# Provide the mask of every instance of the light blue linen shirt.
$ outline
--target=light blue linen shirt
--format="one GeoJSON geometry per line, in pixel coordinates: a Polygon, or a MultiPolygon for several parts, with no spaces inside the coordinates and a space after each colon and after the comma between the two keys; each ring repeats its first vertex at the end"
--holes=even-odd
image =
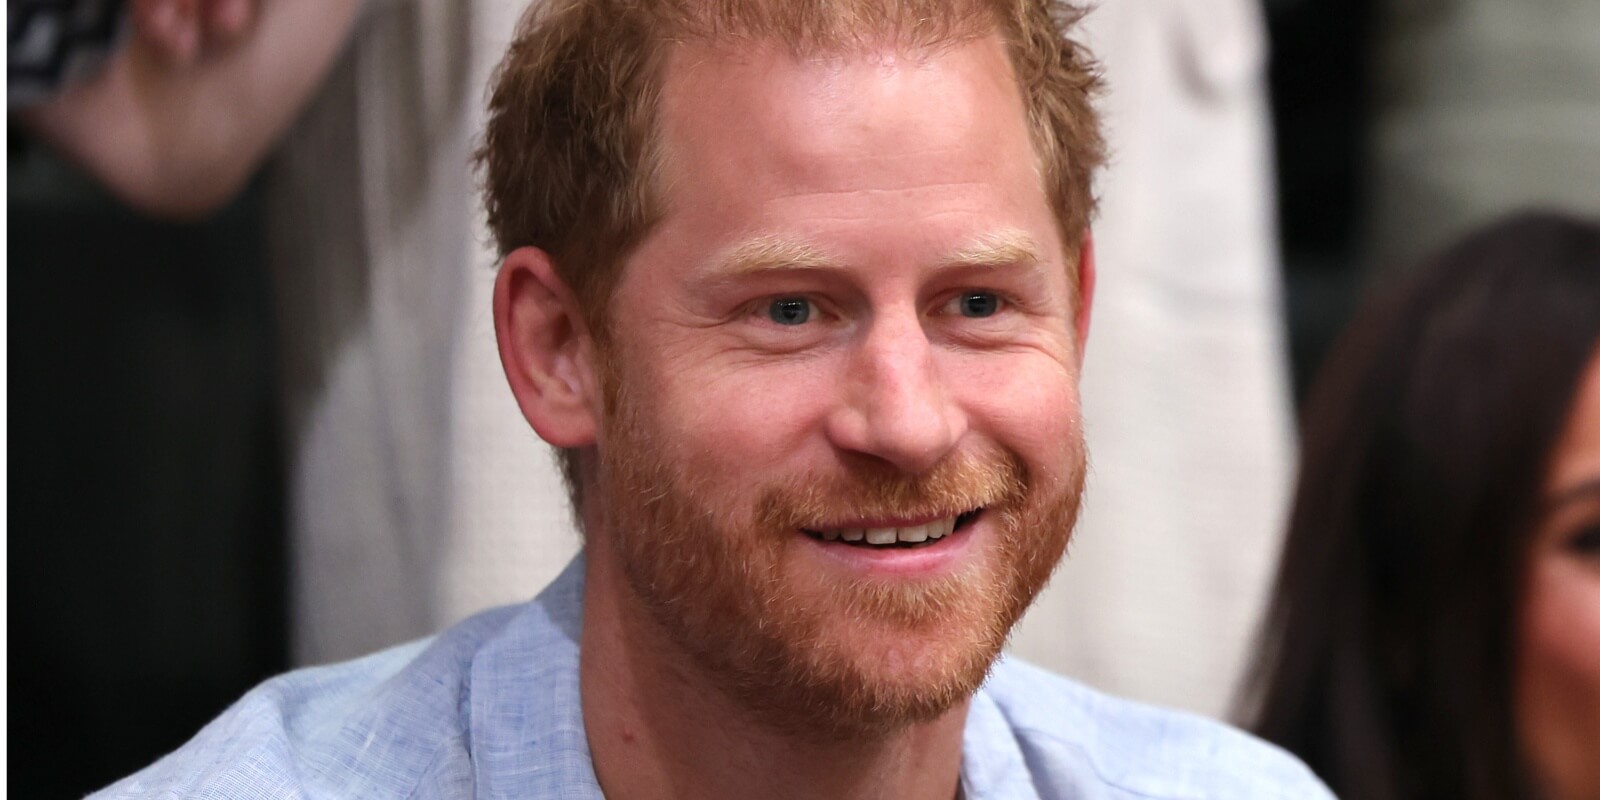
{"type": "MultiPolygon", "coordinates": [[[[150,767],[96,794],[94,798],[183,798],[241,800],[248,798],[549,798],[585,800],[602,797],[590,760],[579,699],[579,638],[582,616],[582,556],[531,603],[485,612],[429,640],[392,649],[356,661],[285,674],[253,690],[181,748],[150,767]]],[[[968,800],[1215,798],[1325,798],[1331,796],[1303,765],[1282,751],[1213,721],[1111,698],[1013,659],[1002,659],[972,701],[964,733],[961,779],[968,800]]]]}

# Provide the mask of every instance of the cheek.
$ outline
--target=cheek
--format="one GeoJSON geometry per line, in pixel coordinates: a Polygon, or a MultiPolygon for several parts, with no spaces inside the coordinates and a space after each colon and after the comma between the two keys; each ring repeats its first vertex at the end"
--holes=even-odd
{"type": "Polygon", "coordinates": [[[1525,620],[1523,660],[1526,668],[1535,669],[1548,677],[1559,677],[1576,689],[1583,689],[1595,698],[1600,700],[1600,570],[1562,558],[1562,562],[1541,567],[1529,592],[1525,620]]]}
{"type": "Polygon", "coordinates": [[[688,450],[683,454],[703,469],[756,478],[769,469],[781,466],[792,469],[796,457],[801,457],[809,441],[807,433],[818,428],[833,394],[833,370],[816,364],[796,365],[733,363],[724,367],[703,363],[697,368],[687,368],[660,378],[661,394],[658,400],[675,435],[688,450]]]}
{"type": "Polygon", "coordinates": [[[1058,469],[1062,459],[1074,453],[1072,445],[1081,439],[1081,418],[1076,377],[1061,361],[1044,354],[1031,352],[1006,359],[970,359],[954,365],[954,372],[964,377],[953,389],[971,416],[972,428],[982,431],[1001,445],[1017,452],[1035,469],[1058,469]]]}
{"type": "Polygon", "coordinates": [[[1568,796],[1571,791],[1600,793],[1600,758],[1595,758],[1596,743],[1600,741],[1600,569],[1565,556],[1547,555],[1535,569],[1525,605],[1517,681],[1517,714],[1521,742],[1538,775],[1557,790],[1557,796],[1568,796]]]}

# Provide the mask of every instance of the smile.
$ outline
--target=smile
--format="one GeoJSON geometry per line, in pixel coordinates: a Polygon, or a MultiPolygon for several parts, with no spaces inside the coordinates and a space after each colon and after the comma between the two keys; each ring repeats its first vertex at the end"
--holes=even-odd
{"type": "Polygon", "coordinates": [[[841,527],[816,530],[801,529],[808,536],[819,541],[837,542],[860,547],[883,548],[916,548],[934,544],[945,537],[969,527],[984,509],[978,509],[959,515],[912,525],[875,527],[841,527]]]}

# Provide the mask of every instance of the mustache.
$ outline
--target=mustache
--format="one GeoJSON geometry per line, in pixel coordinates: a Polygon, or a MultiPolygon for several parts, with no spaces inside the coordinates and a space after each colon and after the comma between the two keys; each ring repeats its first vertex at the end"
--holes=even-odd
{"type": "Polygon", "coordinates": [[[1008,508],[1020,505],[1027,495],[1027,472],[1020,458],[1008,451],[996,451],[954,455],[926,473],[911,476],[885,463],[860,459],[845,463],[842,471],[798,476],[766,488],[759,495],[757,510],[759,523],[767,529],[827,529],[864,519],[937,519],[957,516],[982,508],[1008,508]]]}

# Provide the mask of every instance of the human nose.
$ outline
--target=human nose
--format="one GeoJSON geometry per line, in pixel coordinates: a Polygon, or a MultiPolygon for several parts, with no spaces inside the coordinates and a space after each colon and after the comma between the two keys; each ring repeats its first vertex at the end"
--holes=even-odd
{"type": "Polygon", "coordinates": [[[909,474],[922,474],[938,464],[966,433],[967,416],[951,395],[935,357],[936,353],[919,321],[913,317],[909,320],[878,319],[852,353],[843,401],[828,421],[829,435],[835,447],[880,459],[909,474]]]}

